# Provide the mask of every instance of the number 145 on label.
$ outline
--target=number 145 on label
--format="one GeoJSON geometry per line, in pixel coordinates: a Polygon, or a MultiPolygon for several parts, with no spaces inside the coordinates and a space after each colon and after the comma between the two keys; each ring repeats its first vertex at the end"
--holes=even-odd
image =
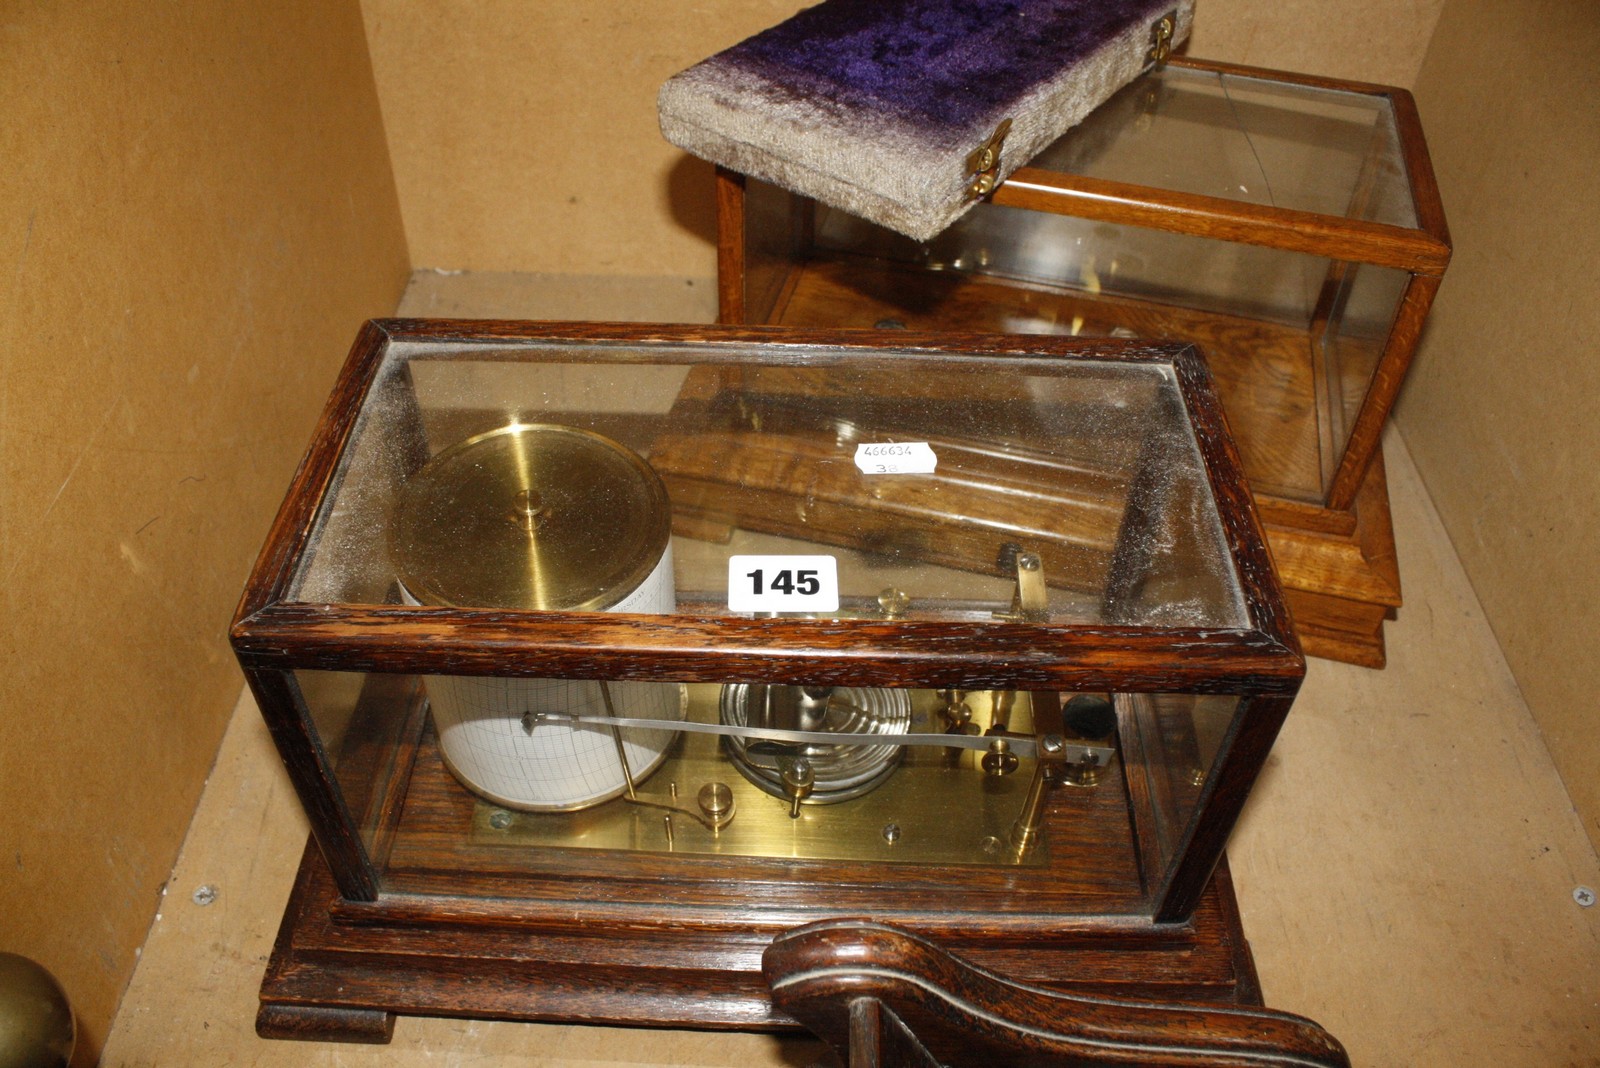
{"type": "Polygon", "coordinates": [[[728,607],[733,612],[831,612],[839,610],[839,599],[836,559],[832,556],[770,555],[737,555],[729,558],[728,585],[728,607]]]}

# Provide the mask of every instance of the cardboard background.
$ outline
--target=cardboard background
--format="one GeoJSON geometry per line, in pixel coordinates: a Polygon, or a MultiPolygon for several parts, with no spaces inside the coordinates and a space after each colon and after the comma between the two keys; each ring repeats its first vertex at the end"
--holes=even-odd
{"type": "Polygon", "coordinates": [[[1600,650],[1600,424],[1595,397],[1600,396],[1600,309],[1594,273],[1600,250],[1594,203],[1600,171],[1600,26],[1556,0],[1450,0],[1416,86],[1456,251],[1395,416],[1590,837],[1600,847],[1600,650]]]}
{"type": "MultiPolygon", "coordinates": [[[[658,131],[655,98],[661,83],[672,74],[810,5],[794,0],[728,0],[691,4],[596,0],[580,5],[532,5],[513,0],[453,0],[425,6],[398,0],[365,0],[362,4],[413,262],[423,268],[714,279],[715,273],[711,167],[667,144],[658,131]]],[[[1188,52],[1197,56],[1410,86],[1444,0],[1336,2],[1329,0],[1201,0],[1188,52]]]]}
{"type": "Polygon", "coordinates": [[[392,310],[410,268],[357,5],[305,2],[213,5],[13,4],[0,17],[0,205],[0,319],[8,333],[0,349],[0,862],[0,947],[39,959],[65,984],[80,1018],[79,1064],[92,1063],[143,942],[242,682],[224,636],[245,577],[359,321],[392,310]]]}

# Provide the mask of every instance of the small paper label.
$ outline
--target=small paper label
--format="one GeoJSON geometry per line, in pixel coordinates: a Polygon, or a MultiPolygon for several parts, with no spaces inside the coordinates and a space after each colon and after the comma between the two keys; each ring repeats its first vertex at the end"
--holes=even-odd
{"type": "Polygon", "coordinates": [[[833,612],[839,609],[839,597],[836,559],[830,555],[737,555],[729,558],[728,585],[728,604],[731,612],[833,612]]]}
{"type": "Polygon", "coordinates": [[[936,455],[927,442],[908,442],[904,443],[858,443],[854,459],[859,470],[865,474],[926,474],[935,472],[937,463],[936,455]]]}

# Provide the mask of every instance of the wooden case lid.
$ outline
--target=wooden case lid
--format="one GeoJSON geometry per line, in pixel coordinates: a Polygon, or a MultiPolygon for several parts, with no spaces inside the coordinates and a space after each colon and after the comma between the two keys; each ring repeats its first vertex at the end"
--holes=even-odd
{"type": "Polygon", "coordinates": [[[662,131],[669,141],[704,159],[773,182],[924,241],[938,233],[1034,155],[1188,37],[1194,0],[827,0],[676,75],[663,86],[658,102],[662,131]]]}

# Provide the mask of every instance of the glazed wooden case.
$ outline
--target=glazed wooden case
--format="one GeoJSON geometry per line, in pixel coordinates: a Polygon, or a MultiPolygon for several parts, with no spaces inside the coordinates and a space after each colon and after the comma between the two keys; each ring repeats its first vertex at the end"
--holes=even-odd
{"type": "Polygon", "coordinates": [[[719,177],[721,320],[799,326],[896,327],[1180,339],[1198,344],[1212,368],[1308,651],[1378,667],[1383,663],[1382,622],[1401,602],[1380,450],[1380,432],[1399,390],[1450,255],[1449,237],[1414,102],[1405,90],[1178,58],[1146,75],[1025,164],[971,212],[936,237],[918,242],[730,170],[719,177]]]}
{"type": "Polygon", "coordinates": [[[1189,345],[989,335],[393,320],[363,328],[253,574],[232,630],[233,645],[313,825],[314,840],[264,991],[263,1028],[283,1034],[303,1019],[411,1011],[723,1026],[784,1026],[760,976],[760,952],[778,931],[843,915],[888,918],[1022,981],[1073,986],[1052,968],[1056,949],[1113,942],[1142,948],[1095,979],[1137,991],[1218,996],[1168,964],[1188,953],[1235,967],[1243,945],[1195,933],[1232,907],[1206,891],[1226,839],[1303,677],[1304,664],[1206,364],[1189,345]],[[452,754],[457,720],[477,717],[527,776],[573,776],[580,793],[506,800],[452,754]],[[769,561],[831,560],[836,606],[737,610],[734,593],[769,561]],[[468,496],[473,528],[459,553],[412,547],[418,499],[448,510],[432,480],[466,451],[483,484],[468,496]],[[454,573],[486,542],[519,573],[470,604],[417,576],[419,565],[454,573]],[[665,488],[671,536],[618,563],[611,523],[656,531],[654,477],[665,488]],[[545,567],[567,585],[573,569],[623,587],[564,609],[537,580],[545,567]],[[476,987],[451,987],[463,968],[505,953],[515,962],[476,987]],[[666,562],[668,604],[619,602],[666,562]],[[464,687],[484,697],[485,709],[447,710],[464,687]],[[575,434],[606,445],[549,448],[575,434]],[[568,514],[588,536],[562,542],[568,514]],[[894,469],[912,451],[934,464],[894,469]],[[632,459],[600,477],[614,450],[632,459]]]}

